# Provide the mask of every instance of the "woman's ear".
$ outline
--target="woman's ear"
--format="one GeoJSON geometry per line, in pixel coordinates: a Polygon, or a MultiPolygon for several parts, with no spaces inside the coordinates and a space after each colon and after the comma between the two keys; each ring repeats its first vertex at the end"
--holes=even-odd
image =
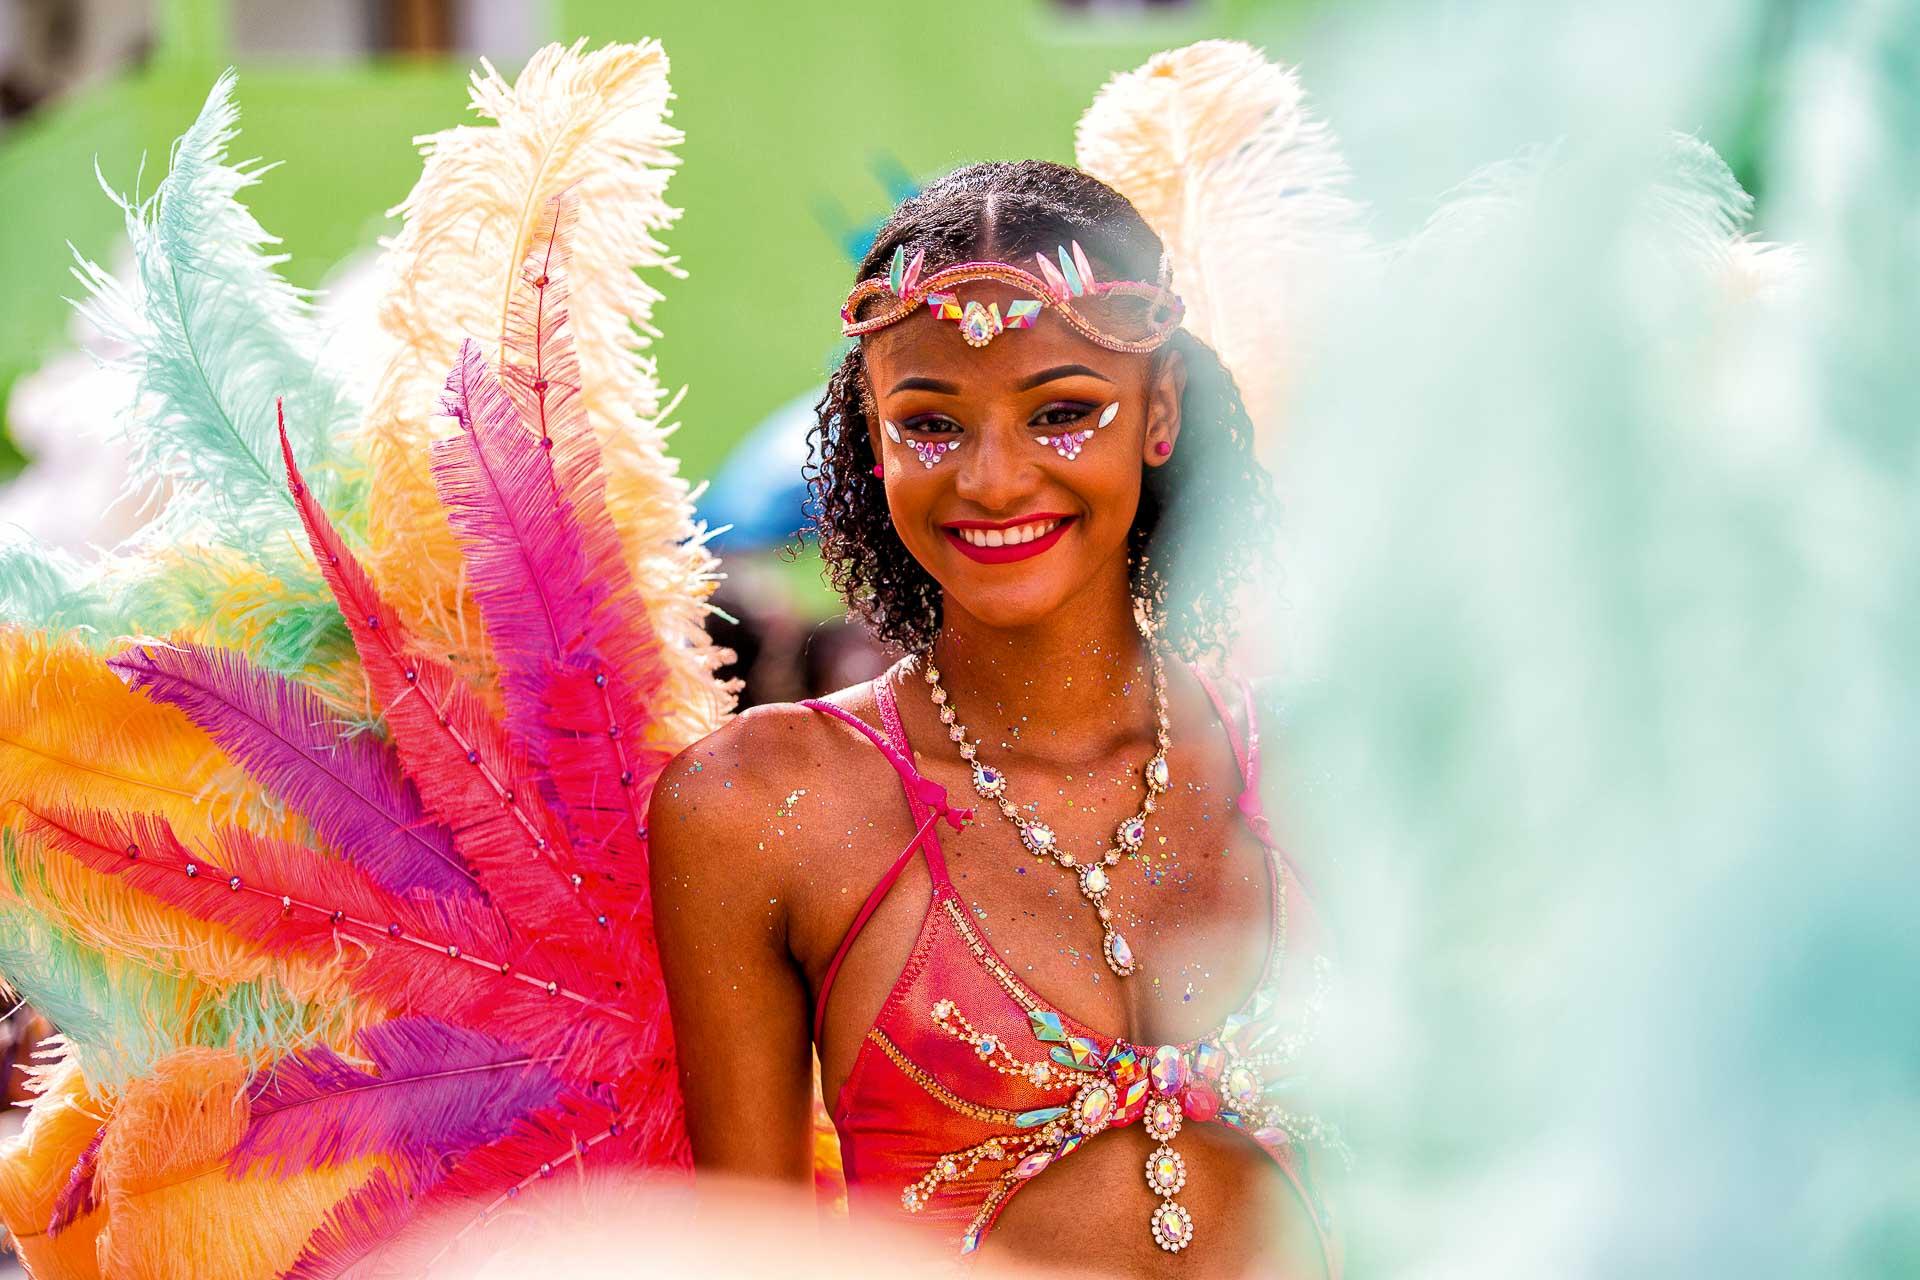
{"type": "Polygon", "coordinates": [[[1147,425],[1143,443],[1143,463],[1148,466],[1163,466],[1172,455],[1181,427],[1181,406],[1186,380],[1185,360],[1179,351],[1164,348],[1150,368],[1147,409],[1147,425]]]}

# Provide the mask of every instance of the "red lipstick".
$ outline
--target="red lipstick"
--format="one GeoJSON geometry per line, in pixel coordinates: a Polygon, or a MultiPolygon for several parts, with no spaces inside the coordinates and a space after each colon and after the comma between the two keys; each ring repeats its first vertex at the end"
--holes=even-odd
{"type": "Polygon", "coordinates": [[[1064,534],[1073,522],[1074,517],[1055,513],[1038,513],[1009,521],[954,521],[943,525],[943,531],[952,545],[964,555],[977,562],[989,564],[1004,564],[1032,558],[1051,548],[1064,534]],[[988,530],[1005,530],[1048,520],[1058,521],[1055,527],[1043,536],[1021,544],[991,547],[974,545],[961,536],[961,529],[988,530]]]}

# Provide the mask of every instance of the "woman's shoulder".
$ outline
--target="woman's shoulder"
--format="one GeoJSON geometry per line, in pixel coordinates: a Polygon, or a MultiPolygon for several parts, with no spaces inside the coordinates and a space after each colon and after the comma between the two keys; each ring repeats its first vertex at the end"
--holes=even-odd
{"type": "MultiPolygon", "coordinates": [[[[852,726],[817,706],[797,702],[761,704],[736,715],[711,733],[686,747],[666,765],[656,785],[652,802],[655,827],[661,817],[695,820],[706,814],[724,817],[727,811],[739,812],[771,796],[777,800],[799,786],[832,786],[837,779],[862,787],[875,771],[892,773],[883,755],[852,726]]],[[[879,720],[873,682],[864,682],[819,699],[870,725],[879,720]]]]}

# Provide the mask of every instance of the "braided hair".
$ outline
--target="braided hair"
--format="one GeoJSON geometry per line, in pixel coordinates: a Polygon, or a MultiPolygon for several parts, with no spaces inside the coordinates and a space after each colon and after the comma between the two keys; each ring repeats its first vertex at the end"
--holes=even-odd
{"type": "MultiPolygon", "coordinates": [[[[1140,500],[1128,537],[1131,589],[1153,603],[1163,638],[1190,659],[1224,650],[1233,636],[1235,588],[1271,554],[1266,539],[1221,535],[1224,524],[1270,529],[1276,506],[1269,477],[1253,456],[1253,428],[1234,380],[1211,348],[1182,328],[1152,355],[1156,362],[1177,351],[1186,364],[1179,447],[1161,466],[1145,468],[1140,500]]],[[[976,259],[1019,263],[1077,239],[1104,278],[1154,279],[1160,269],[1162,242],[1128,201],[1109,186],[1074,168],[1044,161],[974,163],[948,174],[901,204],[882,227],[858,268],[856,281],[883,272],[898,246],[910,257],[924,249],[927,272],[976,259]]],[[[830,583],[879,638],[914,653],[930,646],[941,625],[941,589],[903,544],[892,523],[868,429],[872,415],[863,350],[856,340],[846,351],[817,406],[805,476],[810,491],[808,532],[817,538],[830,583]]]]}

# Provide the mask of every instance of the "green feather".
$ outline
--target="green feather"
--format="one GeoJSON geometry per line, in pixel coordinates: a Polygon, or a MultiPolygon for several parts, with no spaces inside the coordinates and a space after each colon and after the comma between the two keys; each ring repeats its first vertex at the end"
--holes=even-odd
{"type": "Polygon", "coordinates": [[[308,297],[276,272],[286,255],[268,252],[276,243],[237,198],[267,170],[257,162],[230,163],[226,152],[237,131],[231,71],[217,80],[196,122],[175,144],[170,173],[150,198],[140,202],[107,190],[123,211],[135,265],[125,282],[77,254],[75,274],[89,294],[79,308],[129,354],[117,361],[135,374],[139,388],[124,423],[135,485],[173,485],[166,507],[146,535],[170,539],[197,523],[195,539],[248,550],[298,526],[277,449],[275,401],[284,397],[288,429],[316,494],[331,507],[337,495],[335,442],[357,416],[343,387],[314,362],[322,344],[308,297]]]}

